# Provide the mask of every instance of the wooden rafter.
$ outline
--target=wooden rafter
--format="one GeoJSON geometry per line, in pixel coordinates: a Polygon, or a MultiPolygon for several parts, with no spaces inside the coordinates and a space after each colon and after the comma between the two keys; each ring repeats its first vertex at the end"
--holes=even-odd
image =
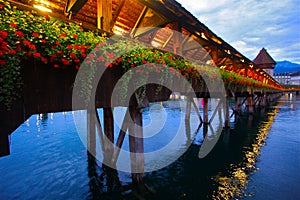
{"type": "Polygon", "coordinates": [[[117,17],[118,18],[123,7],[126,1],[127,0],[121,0],[120,4],[118,6],[117,10],[115,11],[115,15],[112,19],[111,26],[112,28],[114,26],[116,21],[117,21],[117,17]]]}

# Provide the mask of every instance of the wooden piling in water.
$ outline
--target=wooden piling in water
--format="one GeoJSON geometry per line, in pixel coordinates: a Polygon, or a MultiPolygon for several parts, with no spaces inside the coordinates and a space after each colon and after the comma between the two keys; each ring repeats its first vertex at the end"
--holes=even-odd
{"type": "Polygon", "coordinates": [[[190,121],[191,109],[191,104],[192,98],[189,96],[187,96],[186,108],[185,121],[190,121]]]}
{"type": "Polygon", "coordinates": [[[203,110],[203,120],[204,124],[209,124],[208,113],[208,98],[206,97],[202,99],[204,100],[203,110]]]}
{"type": "Polygon", "coordinates": [[[90,155],[91,153],[94,157],[96,154],[96,129],[95,120],[95,116],[94,116],[92,111],[88,109],[87,112],[87,145],[90,155]]]}
{"type": "Polygon", "coordinates": [[[139,193],[144,191],[141,191],[144,186],[144,151],[143,130],[142,125],[143,127],[142,118],[142,109],[140,108],[134,107],[130,107],[129,110],[130,115],[133,121],[134,122],[129,125],[129,135],[130,155],[130,159],[132,175],[132,182],[134,190],[137,190],[138,194],[139,193]]]}
{"type": "Polygon", "coordinates": [[[224,104],[224,115],[225,115],[224,119],[225,119],[224,123],[224,127],[226,128],[230,127],[230,122],[229,107],[229,100],[230,98],[227,92],[226,97],[224,104]]]}
{"type": "Polygon", "coordinates": [[[252,89],[249,88],[248,91],[249,92],[247,100],[248,104],[248,112],[250,113],[254,113],[253,102],[253,94],[252,89]]]}
{"type": "Polygon", "coordinates": [[[105,147],[104,160],[107,162],[112,162],[112,157],[114,149],[114,120],[113,115],[112,108],[103,108],[104,120],[104,133],[108,140],[105,140],[105,147]]]}

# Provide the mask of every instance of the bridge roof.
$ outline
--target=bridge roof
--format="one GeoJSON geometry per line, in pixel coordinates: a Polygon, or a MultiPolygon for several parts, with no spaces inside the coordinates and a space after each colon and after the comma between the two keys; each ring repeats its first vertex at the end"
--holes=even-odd
{"type": "MultiPolygon", "coordinates": [[[[256,80],[267,79],[277,85],[277,82],[253,62],[239,52],[233,47],[215,34],[175,0],[81,0],[48,0],[49,6],[53,11],[52,16],[65,20],[70,19],[77,22],[83,23],[86,27],[93,28],[98,28],[105,31],[124,35],[146,41],[153,46],[173,53],[178,54],[203,64],[212,61],[217,66],[228,71],[234,71],[238,73],[243,73],[247,76],[256,80]],[[180,32],[185,37],[177,39],[171,30],[180,32]],[[156,29],[152,27],[160,27],[156,29]]],[[[23,4],[31,6],[31,0],[20,0],[23,4]]],[[[262,56],[274,61],[270,56],[262,56]]]]}

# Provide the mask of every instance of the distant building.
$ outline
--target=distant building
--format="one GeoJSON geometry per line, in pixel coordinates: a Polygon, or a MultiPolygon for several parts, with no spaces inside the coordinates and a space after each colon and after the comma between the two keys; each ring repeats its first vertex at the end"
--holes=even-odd
{"type": "Polygon", "coordinates": [[[300,72],[296,72],[291,74],[290,75],[291,79],[290,80],[290,84],[293,85],[299,85],[300,87],[300,72]]]}
{"type": "Polygon", "coordinates": [[[265,48],[262,48],[259,53],[253,61],[258,67],[262,69],[271,76],[273,77],[274,73],[274,69],[276,65],[276,63],[273,58],[269,55],[265,48]]]}
{"type": "Polygon", "coordinates": [[[275,73],[273,76],[274,79],[281,84],[286,85],[291,84],[291,73],[275,73]]]}

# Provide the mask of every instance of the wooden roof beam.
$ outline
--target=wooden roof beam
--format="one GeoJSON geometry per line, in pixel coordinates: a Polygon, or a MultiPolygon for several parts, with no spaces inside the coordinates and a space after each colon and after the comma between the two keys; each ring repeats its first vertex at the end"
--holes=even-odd
{"type": "Polygon", "coordinates": [[[97,28],[108,32],[112,32],[111,22],[112,20],[112,0],[97,0],[97,28]]]}
{"type": "Polygon", "coordinates": [[[113,27],[114,26],[116,22],[118,17],[119,17],[121,11],[124,5],[126,0],[121,0],[121,2],[118,7],[115,13],[115,15],[112,19],[111,23],[111,27],[113,27]]]}

